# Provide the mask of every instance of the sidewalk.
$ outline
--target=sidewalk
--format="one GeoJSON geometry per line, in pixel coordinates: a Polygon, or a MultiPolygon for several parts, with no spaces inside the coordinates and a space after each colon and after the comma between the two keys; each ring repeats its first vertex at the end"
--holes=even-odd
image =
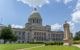
{"type": "Polygon", "coordinates": [[[25,50],[35,48],[37,48],[45,46],[46,45],[42,45],[42,46],[31,47],[29,48],[17,49],[20,50],[25,50]]]}
{"type": "Polygon", "coordinates": [[[75,46],[79,48],[80,48],[80,44],[73,44],[73,46],[75,46]]]}

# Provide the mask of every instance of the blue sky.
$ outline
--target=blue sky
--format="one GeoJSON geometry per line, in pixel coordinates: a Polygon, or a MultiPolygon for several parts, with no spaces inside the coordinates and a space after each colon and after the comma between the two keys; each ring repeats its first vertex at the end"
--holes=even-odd
{"type": "MultiPolygon", "coordinates": [[[[69,24],[70,22],[71,28],[71,32],[73,32],[73,33],[80,30],[80,14],[79,16],[80,12],[80,0],[41,0],[44,1],[49,1],[47,2],[40,3],[42,4],[40,8],[40,6],[38,3],[37,8],[37,9],[41,16],[43,20],[43,25],[51,25],[52,26],[52,30],[59,30],[59,29],[63,30],[62,26],[64,23],[65,18],[68,22],[69,24]]],[[[23,0],[19,1],[15,0],[0,0],[0,23],[7,26],[8,25],[10,24],[14,26],[24,26],[26,22],[27,23],[28,22],[28,18],[30,14],[33,10],[33,4],[32,6],[28,6],[30,5],[25,2],[28,2],[24,0],[24,1],[26,4],[23,3],[23,0]]]]}

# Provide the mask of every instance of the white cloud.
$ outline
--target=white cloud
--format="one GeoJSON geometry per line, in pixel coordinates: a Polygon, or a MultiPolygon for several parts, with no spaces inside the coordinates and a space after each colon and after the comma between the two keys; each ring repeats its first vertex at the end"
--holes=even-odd
{"type": "Polygon", "coordinates": [[[53,30],[59,30],[62,26],[63,25],[55,24],[53,25],[51,25],[51,30],[55,31],[53,30]]]}
{"type": "Polygon", "coordinates": [[[74,35],[76,34],[74,33],[78,31],[74,29],[76,23],[80,23],[80,0],[77,0],[77,3],[74,10],[72,11],[75,11],[71,14],[72,18],[72,22],[73,22],[72,26],[71,26],[73,30],[72,31],[73,35],[74,35]]]}
{"type": "Polygon", "coordinates": [[[72,0],[64,0],[64,4],[66,4],[70,2],[72,2],[72,0]]]}
{"type": "Polygon", "coordinates": [[[65,4],[67,4],[73,1],[74,0],[56,0],[56,2],[61,2],[61,1],[65,4]]]}
{"type": "Polygon", "coordinates": [[[75,10],[77,11],[80,10],[80,0],[78,0],[76,6],[75,10]]]}
{"type": "Polygon", "coordinates": [[[49,2],[49,0],[18,0],[16,1],[20,1],[32,7],[41,7],[45,4],[48,4],[49,2]]]}
{"type": "Polygon", "coordinates": [[[75,11],[72,15],[72,21],[74,21],[76,23],[80,23],[80,11],[75,11]]]}
{"type": "Polygon", "coordinates": [[[74,10],[76,10],[71,14],[72,18],[72,22],[73,21],[76,23],[80,23],[80,0],[78,0],[76,6],[74,10]]]}
{"type": "Polygon", "coordinates": [[[12,24],[11,27],[14,28],[25,28],[23,26],[12,24]]]}
{"type": "Polygon", "coordinates": [[[67,22],[71,25],[70,26],[71,31],[74,30],[75,24],[76,23],[74,23],[70,21],[71,22],[67,22]]]}

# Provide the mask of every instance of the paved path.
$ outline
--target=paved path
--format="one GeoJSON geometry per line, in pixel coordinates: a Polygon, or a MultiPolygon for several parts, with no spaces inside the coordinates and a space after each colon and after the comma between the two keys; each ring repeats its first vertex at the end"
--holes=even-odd
{"type": "Polygon", "coordinates": [[[80,44],[73,44],[73,46],[75,46],[79,48],[80,48],[80,44]]]}
{"type": "Polygon", "coordinates": [[[42,45],[42,46],[31,47],[29,48],[17,49],[20,50],[26,50],[34,48],[39,48],[44,46],[46,45],[42,45]]]}

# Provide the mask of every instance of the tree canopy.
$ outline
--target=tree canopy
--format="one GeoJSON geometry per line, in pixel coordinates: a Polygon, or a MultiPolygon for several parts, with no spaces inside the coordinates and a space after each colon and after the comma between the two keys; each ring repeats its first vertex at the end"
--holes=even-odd
{"type": "Polygon", "coordinates": [[[5,27],[1,29],[0,34],[0,38],[4,40],[4,44],[5,43],[8,41],[16,41],[18,39],[16,35],[14,34],[13,33],[13,32],[10,26],[6,27],[5,27]]]}
{"type": "Polygon", "coordinates": [[[74,40],[80,40],[80,31],[79,31],[77,32],[76,33],[76,34],[74,38],[74,40]]]}

